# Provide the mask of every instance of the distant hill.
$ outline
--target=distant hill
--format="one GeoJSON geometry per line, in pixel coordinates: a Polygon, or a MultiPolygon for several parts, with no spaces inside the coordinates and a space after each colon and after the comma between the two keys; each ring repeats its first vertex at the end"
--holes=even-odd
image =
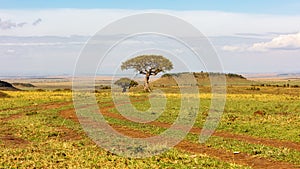
{"type": "Polygon", "coordinates": [[[281,80],[287,81],[290,80],[299,80],[300,78],[300,73],[250,73],[248,74],[244,74],[245,76],[246,77],[251,80],[281,80]]]}
{"type": "Polygon", "coordinates": [[[33,85],[34,84],[28,83],[10,83],[14,86],[27,87],[37,87],[33,85]]]}
{"type": "MultiPolygon", "coordinates": [[[[152,82],[151,85],[156,86],[176,86],[177,84],[177,83],[174,78],[174,77],[178,77],[182,76],[182,78],[184,74],[189,74],[187,73],[173,73],[169,74],[165,74],[161,76],[162,77],[152,82]]],[[[210,85],[210,76],[215,76],[220,75],[220,73],[216,73],[198,72],[194,72],[192,73],[195,78],[196,79],[199,86],[204,85],[210,85]]],[[[226,78],[226,83],[229,84],[248,84],[251,82],[241,75],[237,74],[229,73],[227,74],[223,74],[226,78]]],[[[189,84],[189,82],[186,83],[189,84]]]]}
{"type": "Polygon", "coordinates": [[[3,81],[0,80],[0,90],[6,90],[13,91],[20,90],[16,88],[11,84],[7,82],[3,81]]]}

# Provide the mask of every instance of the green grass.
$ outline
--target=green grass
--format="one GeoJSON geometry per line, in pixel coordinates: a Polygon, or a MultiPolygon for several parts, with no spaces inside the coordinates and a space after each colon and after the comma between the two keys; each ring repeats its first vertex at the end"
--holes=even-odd
{"type": "MultiPolygon", "coordinates": [[[[280,161],[289,162],[300,166],[300,151],[293,150],[286,148],[277,148],[258,144],[254,144],[248,143],[242,141],[214,136],[211,136],[205,144],[207,146],[215,148],[220,148],[233,153],[233,152],[237,151],[246,153],[254,156],[267,158],[272,159],[276,161],[280,161]]],[[[106,117],[106,119],[109,123],[121,126],[125,126],[133,129],[138,130],[155,135],[160,134],[167,129],[164,128],[143,124],[131,122],[129,121],[119,120],[112,118],[106,117]]],[[[195,143],[199,143],[199,135],[189,133],[185,139],[185,140],[190,141],[195,143]]]]}
{"type": "Polygon", "coordinates": [[[71,101],[72,97],[72,93],[70,92],[56,92],[48,91],[44,92],[32,91],[6,91],[4,92],[11,96],[10,98],[1,98],[0,110],[6,109],[10,109],[15,108],[27,106],[36,105],[44,103],[54,102],[67,101],[71,101]]]}
{"type": "Polygon", "coordinates": [[[233,95],[227,99],[226,105],[222,120],[218,129],[227,131],[261,137],[270,138],[300,142],[299,130],[300,128],[300,117],[299,96],[280,95],[261,94],[257,95],[233,95]],[[258,110],[263,111],[266,113],[264,116],[254,115],[253,113],[258,110]]]}
{"type": "MultiPolygon", "coordinates": [[[[244,134],[253,136],[298,142],[300,142],[300,134],[299,136],[300,124],[300,100],[299,96],[286,95],[260,94],[227,94],[226,104],[219,127],[218,129],[235,133],[244,134]],[[265,116],[258,116],[253,114],[254,112],[259,110],[265,112],[265,116]]],[[[181,100],[178,98],[170,96],[167,100],[166,108],[156,121],[169,123],[172,124],[177,117],[180,111],[181,100]]],[[[194,126],[202,128],[209,111],[211,100],[209,95],[204,94],[200,96],[200,110],[194,126]]],[[[135,108],[143,113],[152,113],[147,111],[150,107],[149,100],[144,100],[146,101],[134,102],[132,104],[135,108]]],[[[111,108],[110,112],[119,114],[116,108],[111,108]]],[[[122,109],[122,106],[118,107],[122,109]]]]}
{"type": "MultiPolygon", "coordinates": [[[[253,144],[235,140],[234,139],[230,139],[219,137],[213,136],[208,139],[208,141],[204,144],[210,147],[219,148],[224,149],[233,153],[234,152],[243,152],[252,155],[256,157],[262,157],[270,159],[277,161],[289,162],[297,165],[300,166],[300,152],[298,151],[286,148],[276,148],[274,147],[257,144],[253,144]]],[[[198,142],[199,136],[190,134],[187,139],[190,140],[194,142],[198,142]]]]}
{"type": "MultiPolygon", "coordinates": [[[[13,114],[23,113],[21,117],[7,121],[0,121],[1,127],[0,137],[8,135],[28,141],[28,145],[5,146],[6,142],[0,139],[0,168],[106,168],[250,168],[221,161],[203,154],[196,154],[184,152],[175,148],[160,155],[144,159],[134,159],[121,157],[110,153],[99,147],[85,135],[80,125],[72,121],[59,116],[58,111],[72,108],[72,105],[51,109],[44,110],[25,107],[47,103],[72,101],[72,93],[65,91],[48,91],[44,92],[32,91],[19,91],[17,92],[6,92],[12,97],[8,98],[0,98],[0,118],[7,117],[13,114]],[[80,137],[76,139],[64,139],[67,130],[80,137]],[[61,127],[69,129],[62,132],[61,127]],[[17,108],[17,110],[3,110],[17,108]]],[[[249,86],[229,86],[226,105],[218,130],[251,136],[269,138],[300,143],[300,106],[299,89],[295,88],[271,87],[259,87],[261,90],[248,90],[249,86]],[[258,110],[266,112],[265,116],[256,116],[252,113],[258,110]]],[[[256,157],[262,157],[278,161],[282,161],[300,165],[300,152],[295,150],[248,143],[231,139],[213,136],[204,145],[231,152],[236,151],[244,152],[256,157]]],[[[177,88],[161,88],[166,94],[166,107],[156,121],[172,124],[179,114],[181,103],[181,99],[177,88]]],[[[134,129],[153,134],[159,134],[167,129],[164,128],[106,117],[109,123],[134,129]]],[[[210,107],[211,96],[209,93],[210,87],[201,87],[200,100],[200,107],[195,126],[202,128],[210,107]]],[[[129,93],[131,101],[135,108],[145,114],[154,113],[148,109],[152,106],[147,99],[149,94],[133,91],[129,93]]],[[[98,103],[101,108],[113,105],[110,91],[102,91],[96,94],[98,103]]],[[[185,139],[191,142],[198,143],[199,135],[189,134],[185,139]]],[[[111,108],[109,113],[119,113],[115,108],[111,108]]],[[[183,110],[188,116],[190,110],[183,110]]]]}

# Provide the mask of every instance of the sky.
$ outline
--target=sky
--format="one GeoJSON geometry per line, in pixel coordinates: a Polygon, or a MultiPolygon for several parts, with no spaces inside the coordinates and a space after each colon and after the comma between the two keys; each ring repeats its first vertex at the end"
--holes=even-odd
{"type": "MultiPolygon", "coordinates": [[[[120,0],[109,1],[93,0],[88,1],[79,0],[75,1],[67,0],[40,1],[34,0],[23,1],[18,0],[0,0],[0,76],[54,75],[71,75],[74,71],[77,60],[89,39],[97,32],[106,26],[124,17],[147,12],[166,14],[177,17],[191,24],[201,32],[210,42],[216,51],[225,72],[240,73],[300,73],[300,1],[294,0],[281,1],[277,0],[252,1],[230,0],[207,1],[201,0],[130,1],[120,0]]],[[[174,43],[167,42],[163,44],[157,41],[164,42],[165,39],[152,36],[131,39],[115,52],[116,57],[115,61],[108,60],[100,66],[99,74],[112,74],[120,65],[120,60],[124,60],[122,53],[128,53],[133,44],[135,48],[162,47],[170,53],[186,55],[181,58],[194,71],[202,71],[206,66],[195,66],[193,60],[189,58],[182,48],[174,43]],[[142,42],[151,46],[144,46],[136,42],[142,42]]],[[[174,61],[176,66],[173,71],[180,71],[184,70],[180,61],[174,61]]]]}
{"type": "Polygon", "coordinates": [[[299,12],[300,2],[297,0],[288,0],[284,1],[280,0],[253,0],[249,1],[233,0],[213,0],[209,1],[205,0],[163,0],[165,1],[157,0],[148,1],[132,0],[115,0],[111,1],[99,0],[53,0],[49,1],[31,0],[24,1],[20,0],[1,0],[1,9],[50,9],[65,8],[88,9],[131,9],[135,10],[150,9],[156,9],[179,10],[203,10],[222,11],[244,13],[283,14],[298,14],[299,12]]]}

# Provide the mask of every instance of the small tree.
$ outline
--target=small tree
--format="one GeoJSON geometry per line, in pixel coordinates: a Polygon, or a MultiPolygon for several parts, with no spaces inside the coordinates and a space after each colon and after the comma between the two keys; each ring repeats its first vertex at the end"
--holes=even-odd
{"type": "Polygon", "coordinates": [[[123,88],[122,92],[126,92],[127,88],[131,89],[130,88],[138,85],[138,82],[135,81],[128,78],[119,78],[121,79],[117,80],[114,84],[119,86],[123,88]]]}
{"type": "Polygon", "coordinates": [[[165,71],[173,69],[173,66],[172,62],[168,59],[160,55],[141,55],[128,60],[122,63],[121,68],[123,70],[131,69],[135,69],[139,74],[141,74],[145,75],[144,86],[144,90],[148,92],[152,91],[151,90],[149,86],[149,80],[150,76],[154,76],[161,72],[165,72],[165,71]]]}

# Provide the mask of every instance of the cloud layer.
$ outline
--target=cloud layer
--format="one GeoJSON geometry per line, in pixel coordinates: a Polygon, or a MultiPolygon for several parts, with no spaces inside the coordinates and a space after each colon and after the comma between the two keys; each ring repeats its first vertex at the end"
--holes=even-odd
{"type": "Polygon", "coordinates": [[[274,49],[291,50],[300,49],[300,32],[299,32],[295,34],[281,35],[272,39],[271,41],[267,42],[257,43],[253,44],[250,50],[261,51],[265,51],[274,49]]]}
{"type": "MultiPolygon", "coordinates": [[[[298,32],[300,29],[300,15],[265,15],[233,13],[218,11],[181,11],[159,10],[126,10],[104,9],[42,9],[40,10],[0,10],[0,73],[7,75],[6,73],[20,74],[20,72],[32,74],[39,72],[42,74],[65,73],[73,73],[75,63],[76,59],[85,43],[89,38],[102,28],[111,23],[123,17],[146,12],[155,12],[169,14],[180,18],[190,23],[197,28],[206,36],[208,36],[217,51],[226,72],[273,72],[300,71],[299,53],[300,51],[300,33],[292,33],[286,34],[286,32],[298,32]]],[[[112,72],[114,68],[113,64],[124,57],[123,53],[119,53],[120,59],[115,59],[103,71],[108,72],[112,72]]],[[[170,51],[174,50],[178,55],[182,55],[180,48],[172,47],[170,51]]],[[[144,44],[129,41],[128,43],[134,43],[142,49],[144,44]]],[[[195,65],[199,71],[203,70],[197,65],[195,65]]],[[[189,60],[188,56],[184,56],[184,60],[189,60]]]]}
{"type": "Polygon", "coordinates": [[[1,26],[8,28],[14,28],[17,23],[13,21],[22,21],[28,23],[23,29],[14,29],[14,31],[7,31],[10,29],[0,29],[0,35],[9,36],[60,36],[79,35],[90,36],[108,24],[121,18],[126,16],[148,12],[153,12],[169,14],[180,18],[190,23],[197,28],[207,36],[232,36],[236,35],[243,36],[247,34],[252,35],[262,35],[268,32],[292,32],[300,30],[300,15],[295,15],[291,16],[287,15],[280,16],[276,15],[250,14],[224,12],[220,11],[182,11],[160,10],[129,10],[107,9],[45,9],[41,10],[0,10],[0,16],[7,21],[11,21],[8,25],[12,26],[1,26]],[[38,24],[38,27],[30,27],[38,24]]]}
{"type": "Polygon", "coordinates": [[[226,51],[236,52],[251,51],[259,51],[263,52],[271,50],[296,50],[300,49],[300,32],[293,34],[280,35],[274,38],[269,41],[265,42],[254,43],[250,46],[244,45],[224,45],[222,49],[226,51]]]}

